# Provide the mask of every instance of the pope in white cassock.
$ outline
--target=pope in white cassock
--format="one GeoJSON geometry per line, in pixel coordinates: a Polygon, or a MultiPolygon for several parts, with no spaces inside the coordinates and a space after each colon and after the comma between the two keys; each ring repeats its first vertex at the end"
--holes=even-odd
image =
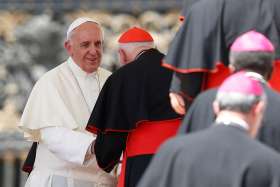
{"type": "Polygon", "coordinates": [[[39,79],[35,85],[30,95],[24,110],[19,127],[24,131],[27,138],[32,141],[38,142],[36,157],[33,169],[26,182],[26,187],[95,187],[99,186],[113,187],[116,183],[115,177],[102,171],[98,166],[96,162],[95,156],[91,151],[91,147],[94,143],[95,137],[84,130],[102,85],[110,74],[110,72],[99,67],[101,62],[103,42],[103,33],[99,24],[95,21],[89,18],[77,18],[69,27],[67,33],[67,37],[64,45],[69,55],[69,59],[48,72],[39,79]]]}

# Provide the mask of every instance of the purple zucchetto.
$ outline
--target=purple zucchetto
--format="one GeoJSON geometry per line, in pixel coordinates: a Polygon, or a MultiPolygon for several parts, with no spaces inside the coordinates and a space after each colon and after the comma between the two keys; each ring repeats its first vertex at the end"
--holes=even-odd
{"type": "Polygon", "coordinates": [[[247,95],[261,96],[263,93],[263,89],[261,83],[257,80],[245,74],[247,73],[243,71],[234,74],[230,76],[226,79],[224,81],[221,85],[218,90],[218,92],[229,93],[238,93],[242,94],[247,95]]]}
{"type": "Polygon", "coordinates": [[[233,43],[230,49],[230,51],[235,52],[256,52],[254,51],[263,52],[274,52],[275,49],[273,45],[269,39],[262,34],[258,32],[254,31],[251,31],[247,32],[238,37],[237,38],[233,43]]]}

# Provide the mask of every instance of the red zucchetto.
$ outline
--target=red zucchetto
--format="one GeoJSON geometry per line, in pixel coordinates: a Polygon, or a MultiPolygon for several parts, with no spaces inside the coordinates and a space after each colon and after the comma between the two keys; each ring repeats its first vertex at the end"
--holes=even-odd
{"type": "Polygon", "coordinates": [[[143,42],[152,42],[154,41],[152,37],[148,32],[141,28],[137,27],[134,27],[129,29],[121,35],[118,41],[120,43],[126,43],[143,42]]]}

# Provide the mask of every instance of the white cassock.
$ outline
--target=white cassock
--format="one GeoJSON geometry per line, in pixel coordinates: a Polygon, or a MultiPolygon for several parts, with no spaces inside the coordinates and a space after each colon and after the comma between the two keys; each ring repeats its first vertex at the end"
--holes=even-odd
{"type": "Polygon", "coordinates": [[[37,149],[34,167],[26,183],[25,187],[91,187],[104,186],[109,187],[116,186],[116,178],[100,169],[98,166],[94,155],[90,154],[90,147],[95,138],[92,134],[84,130],[101,88],[108,77],[111,73],[105,69],[99,68],[96,72],[89,74],[83,71],[69,58],[68,60],[45,74],[37,81],[30,95],[23,113],[19,126],[25,133],[25,135],[29,140],[39,142],[37,149]]]}

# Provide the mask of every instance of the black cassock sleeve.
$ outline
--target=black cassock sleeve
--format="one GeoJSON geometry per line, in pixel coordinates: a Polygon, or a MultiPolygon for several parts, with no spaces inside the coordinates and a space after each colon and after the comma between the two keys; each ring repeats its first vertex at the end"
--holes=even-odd
{"type": "Polygon", "coordinates": [[[217,89],[210,89],[198,95],[196,99],[193,102],[184,118],[182,123],[178,131],[179,135],[198,131],[209,127],[215,120],[215,114],[212,108],[212,104],[215,99],[216,93],[217,93],[217,89]]]}
{"type": "Polygon", "coordinates": [[[110,172],[119,161],[121,155],[124,149],[125,149],[127,136],[128,133],[114,133],[116,132],[109,133],[105,133],[99,132],[97,136],[94,148],[98,165],[106,172],[110,172]]]}

